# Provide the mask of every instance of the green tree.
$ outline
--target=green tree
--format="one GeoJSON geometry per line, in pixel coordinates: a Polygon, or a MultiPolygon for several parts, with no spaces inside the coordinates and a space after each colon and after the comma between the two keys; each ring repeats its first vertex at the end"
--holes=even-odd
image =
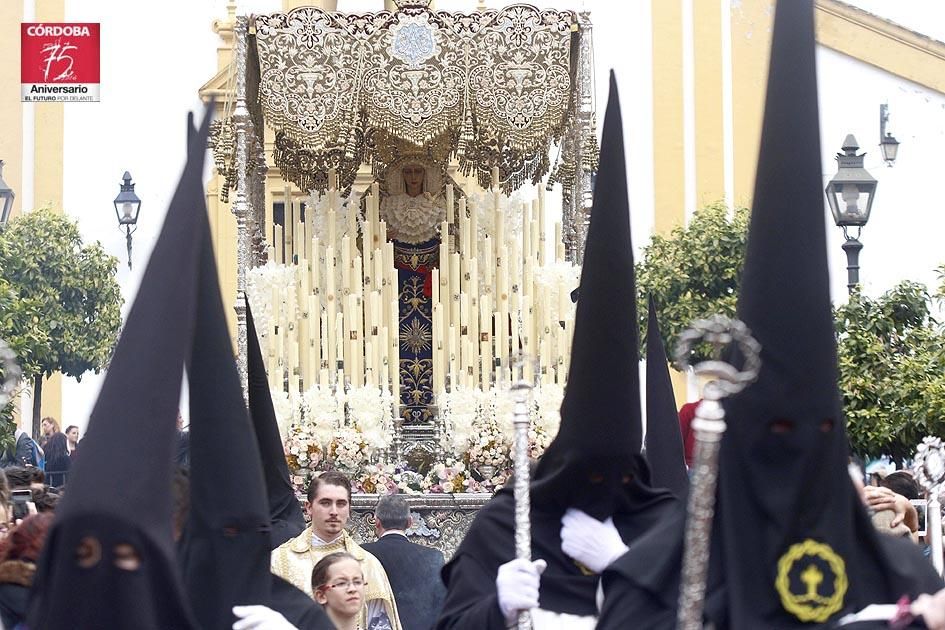
{"type": "MultiPolygon", "coordinates": [[[[922,284],[904,282],[874,300],[855,292],[847,303],[835,309],[840,383],[849,436],[854,452],[869,457],[888,455],[900,461],[913,455],[916,446],[925,435],[945,435],[945,330],[932,316],[932,298],[922,284]]],[[[694,320],[716,313],[734,316],[747,239],[749,211],[741,208],[731,215],[723,204],[713,204],[696,212],[687,227],[674,229],[668,237],[654,236],[637,268],[641,328],[645,327],[648,292],[657,297],[658,317],[667,348],[674,348],[677,336],[694,320]]],[[[945,300],[945,264],[938,268],[940,281],[936,297],[945,300]]]]}
{"type": "MultiPolygon", "coordinates": [[[[646,326],[648,293],[655,297],[663,340],[668,352],[673,352],[678,335],[689,326],[692,321],[714,314],[734,316],[737,298],[737,291],[745,254],[749,213],[748,208],[738,208],[733,214],[722,202],[715,202],[695,212],[687,226],[675,228],[668,236],[654,235],[644,250],[643,260],[635,265],[638,291],[638,313],[642,330],[646,326]]],[[[645,343],[645,338],[641,335],[641,343],[645,343]]]]}
{"type": "Polygon", "coordinates": [[[120,330],[122,297],[116,278],[118,259],[107,254],[99,243],[84,246],[76,222],[45,208],[18,216],[0,233],[0,281],[8,286],[7,299],[0,299],[0,322],[8,322],[8,329],[0,328],[0,333],[9,335],[8,342],[21,358],[24,378],[32,380],[34,401],[32,424],[34,437],[39,435],[42,378],[56,372],[79,379],[86,371],[103,369],[109,357],[120,330]]]}
{"type": "Polygon", "coordinates": [[[845,304],[836,309],[839,369],[848,433],[854,452],[869,457],[887,455],[900,462],[913,456],[917,445],[925,435],[945,435],[945,330],[931,315],[932,300],[923,284],[904,281],[878,298],[872,299],[855,292],[845,304]]]}

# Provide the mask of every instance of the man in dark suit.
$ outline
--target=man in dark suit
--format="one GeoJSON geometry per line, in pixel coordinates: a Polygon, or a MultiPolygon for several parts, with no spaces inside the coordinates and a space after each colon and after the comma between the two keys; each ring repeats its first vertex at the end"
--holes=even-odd
{"type": "Polygon", "coordinates": [[[402,625],[404,630],[427,630],[432,627],[440,612],[445,594],[445,588],[440,578],[440,571],[444,564],[444,558],[441,551],[410,542],[404,533],[411,525],[409,506],[401,495],[386,495],[379,499],[375,512],[378,541],[362,545],[363,549],[370,552],[381,562],[388,577],[394,594],[402,625]]]}

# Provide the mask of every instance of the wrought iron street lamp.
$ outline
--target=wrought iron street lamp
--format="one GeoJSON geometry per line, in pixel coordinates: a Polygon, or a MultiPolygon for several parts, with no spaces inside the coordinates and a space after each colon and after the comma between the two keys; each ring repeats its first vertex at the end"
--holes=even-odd
{"type": "Polygon", "coordinates": [[[889,118],[888,104],[880,104],[880,146],[884,160],[888,166],[893,166],[897,156],[899,144],[900,144],[892,134],[886,131],[886,124],[889,118]]]}
{"type": "Polygon", "coordinates": [[[825,190],[829,205],[836,225],[842,228],[845,240],[843,248],[847,256],[848,289],[851,293],[855,286],[859,284],[859,254],[863,246],[859,239],[861,230],[868,222],[877,185],[877,181],[863,167],[865,153],[857,155],[858,145],[854,136],[851,134],[846,136],[842,149],[843,153],[837,153],[838,169],[837,174],[831,179],[825,190]],[[850,228],[856,228],[856,235],[851,235],[850,228]]]}
{"type": "Polygon", "coordinates": [[[4,225],[8,222],[12,209],[15,193],[5,182],[2,177],[2,169],[5,161],[0,160],[0,226],[4,225]]]}
{"type": "Polygon", "coordinates": [[[126,234],[128,258],[128,268],[132,269],[132,235],[136,230],[141,201],[134,192],[135,185],[128,171],[125,171],[119,194],[114,201],[115,209],[119,224],[119,229],[125,228],[126,234]]]}

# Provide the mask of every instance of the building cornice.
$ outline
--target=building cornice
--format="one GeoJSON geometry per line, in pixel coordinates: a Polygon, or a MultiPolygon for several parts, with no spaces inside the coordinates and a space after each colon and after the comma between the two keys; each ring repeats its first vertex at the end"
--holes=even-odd
{"type": "Polygon", "coordinates": [[[815,0],[817,41],[824,46],[941,93],[945,93],[945,43],[938,41],[838,0],[815,0]]]}

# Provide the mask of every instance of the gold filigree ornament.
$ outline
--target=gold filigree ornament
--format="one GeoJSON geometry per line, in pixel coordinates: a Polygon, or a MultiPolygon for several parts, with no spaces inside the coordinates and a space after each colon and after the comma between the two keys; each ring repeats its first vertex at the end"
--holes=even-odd
{"type": "Polygon", "coordinates": [[[802,542],[793,544],[779,559],[777,576],[775,586],[785,610],[803,622],[825,622],[835,613],[842,609],[845,595],[848,588],[848,581],[845,570],[845,562],[828,544],[807,539],[802,542]]]}

